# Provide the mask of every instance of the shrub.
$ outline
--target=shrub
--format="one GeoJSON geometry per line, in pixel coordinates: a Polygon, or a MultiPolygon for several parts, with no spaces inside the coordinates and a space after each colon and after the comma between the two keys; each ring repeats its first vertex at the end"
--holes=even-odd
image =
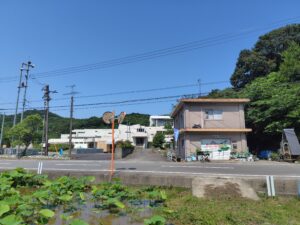
{"type": "Polygon", "coordinates": [[[163,149],[163,148],[165,141],[165,137],[164,133],[161,132],[157,132],[153,139],[153,145],[155,148],[159,148],[163,149]]]}
{"type": "Polygon", "coordinates": [[[270,157],[272,161],[273,160],[274,161],[279,160],[279,154],[276,152],[272,152],[270,157]]]}
{"type": "Polygon", "coordinates": [[[117,147],[122,148],[134,148],[134,147],[130,141],[128,140],[124,141],[118,141],[116,144],[117,147]]]}

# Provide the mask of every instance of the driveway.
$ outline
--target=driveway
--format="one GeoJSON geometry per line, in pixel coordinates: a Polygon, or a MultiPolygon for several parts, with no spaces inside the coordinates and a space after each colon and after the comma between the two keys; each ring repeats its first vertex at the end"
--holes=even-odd
{"type": "Polygon", "coordinates": [[[121,160],[126,161],[161,161],[166,161],[166,157],[162,156],[163,152],[157,150],[151,149],[135,149],[132,154],[129,155],[125,158],[121,160]]]}

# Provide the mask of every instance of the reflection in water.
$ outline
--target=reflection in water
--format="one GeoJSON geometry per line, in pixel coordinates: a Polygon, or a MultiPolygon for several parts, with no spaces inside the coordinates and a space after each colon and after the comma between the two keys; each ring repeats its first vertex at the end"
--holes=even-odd
{"type": "Polygon", "coordinates": [[[55,225],[66,225],[70,223],[65,219],[69,217],[69,221],[75,218],[81,219],[85,221],[91,225],[143,225],[144,218],[148,218],[152,216],[153,207],[161,206],[161,204],[151,200],[129,200],[127,204],[126,210],[122,211],[116,211],[102,210],[97,207],[97,202],[90,201],[84,202],[80,201],[73,205],[66,205],[61,207],[56,210],[56,216],[48,224],[55,225]],[[61,218],[64,217],[64,219],[61,218]]]}

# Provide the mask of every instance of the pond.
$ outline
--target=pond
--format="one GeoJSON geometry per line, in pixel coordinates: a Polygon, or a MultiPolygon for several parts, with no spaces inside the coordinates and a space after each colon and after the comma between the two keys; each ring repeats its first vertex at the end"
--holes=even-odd
{"type": "Polygon", "coordinates": [[[49,224],[56,225],[69,224],[65,219],[69,217],[74,218],[78,218],[86,222],[90,225],[96,225],[100,224],[107,225],[130,225],[128,224],[137,225],[141,225],[145,224],[140,220],[142,219],[151,217],[153,214],[153,207],[158,207],[162,205],[152,201],[146,200],[135,200],[127,202],[127,211],[122,211],[112,212],[109,210],[104,210],[98,209],[96,204],[90,201],[84,204],[78,205],[72,209],[76,211],[67,212],[69,207],[60,207],[58,210],[57,208],[55,216],[49,221],[49,224]],[[60,217],[65,214],[64,218],[60,217]]]}
{"type": "Polygon", "coordinates": [[[37,224],[43,224],[62,225],[66,224],[77,225],[84,225],[88,224],[93,225],[129,225],[127,224],[140,225],[144,224],[153,225],[160,225],[167,224],[165,218],[155,214],[156,209],[166,209],[165,202],[167,196],[165,191],[155,187],[129,187],[124,185],[118,180],[114,180],[109,183],[94,184],[95,177],[84,177],[76,178],[63,176],[53,180],[48,179],[46,175],[37,175],[29,173],[22,169],[17,169],[10,171],[6,171],[0,174],[0,225],[37,224]]]}

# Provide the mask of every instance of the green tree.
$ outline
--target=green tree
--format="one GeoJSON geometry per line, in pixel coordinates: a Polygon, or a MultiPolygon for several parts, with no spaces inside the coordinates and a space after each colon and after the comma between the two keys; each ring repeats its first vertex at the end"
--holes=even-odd
{"type": "Polygon", "coordinates": [[[25,145],[25,150],[24,152],[25,154],[28,147],[31,143],[37,143],[41,140],[41,136],[42,120],[41,116],[37,114],[33,115],[31,115],[26,117],[23,121],[10,129],[8,133],[9,136],[14,139],[13,146],[20,145],[25,145]]]}
{"type": "Polygon", "coordinates": [[[277,72],[272,72],[267,75],[262,77],[258,77],[241,89],[235,89],[229,88],[222,90],[214,90],[208,95],[211,97],[223,98],[221,97],[233,98],[239,97],[246,98],[250,98],[251,102],[245,106],[245,111],[246,125],[254,130],[248,136],[248,142],[251,149],[270,147],[278,148],[281,138],[282,129],[291,127],[295,129],[297,134],[300,135],[300,87],[299,83],[294,81],[299,81],[300,67],[300,45],[294,42],[282,53],[282,61],[277,72]]]}
{"type": "Polygon", "coordinates": [[[285,51],[291,44],[293,42],[300,44],[300,24],[295,24],[293,25],[289,25],[272,31],[260,37],[253,49],[249,50],[242,50],[238,58],[234,72],[231,77],[231,83],[234,88],[241,88],[252,81],[258,77],[265,76],[272,72],[278,71],[284,56],[281,53],[285,51]]]}
{"type": "Polygon", "coordinates": [[[280,73],[284,76],[290,81],[299,81],[300,79],[300,45],[294,42],[292,42],[290,46],[286,51],[282,53],[283,61],[280,66],[280,73]]]}
{"type": "Polygon", "coordinates": [[[165,141],[165,134],[162,132],[157,132],[153,139],[153,143],[152,144],[155,148],[159,148],[163,149],[165,141]]]}
{"type": "Polygon", "coordinates": [[[170,122],[166,122],[168,123],[165,123],[164,127],[165,131],[164,133],[169,135],[174,133],[172,125],[170,122]]]}
{"type": "Polygon", "coordinates": [[[129,123],[131,125],[135,124],[139,124],[143,126],[149,126],[149,119],[150,115],[146,114],[134,113],[130,113],[132,114],[127,114],[123,122],[122,123],[122,124],[126,124],[129,123]]]}
{"type": "Polygon", "coordinates": [[[238,91],[231,88],[227,88],[222,90],[218,89],[213,89],[208,95],[208,97],[215,98],[238,98],[240,94],[238,91]]]}
{"type": "Polygon", "coordinates": [[[250,142],[253,147],[278,147],[281,139],[281,133],[284,128],[294,127],[299,133],[300,123],[300,86],[296,83],[282,82],[285,78],[279,72],[274,72],[265,77],[259,78],[255,80],[244,89],[241,94],[242,96],[250,98],[251,102],[246,106],[246,120],[247,126],[252,128],[254,130],[250,135],[250,142]]]}

